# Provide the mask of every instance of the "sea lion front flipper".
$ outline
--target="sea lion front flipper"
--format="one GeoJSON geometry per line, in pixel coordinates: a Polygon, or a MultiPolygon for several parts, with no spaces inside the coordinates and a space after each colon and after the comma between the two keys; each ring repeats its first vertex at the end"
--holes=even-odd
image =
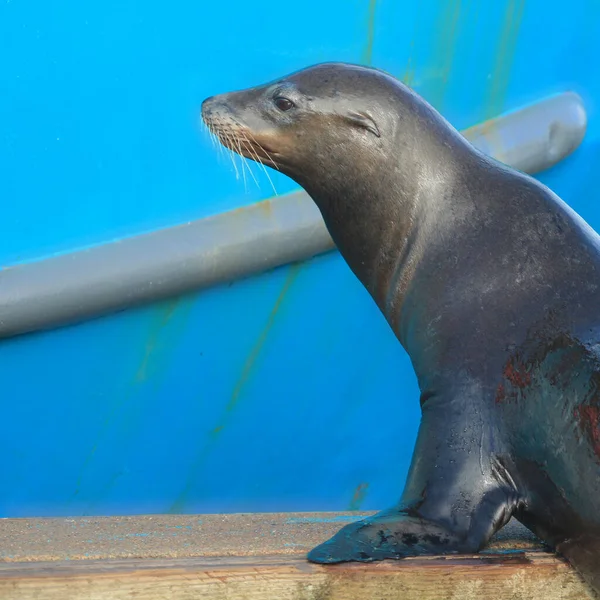
{"type": "Polygon", "coordinates": [[[443,527],[427,520],[400,513],[379,515],[347,525],[329,540],[310,551],[307,559],[317,563],[334,563],[348,561],[360,561],[364,562],[425,554],[444,554],[461,551],[463,544],[459,536],[453,534],[443,527]]]}
{"type": "Polygon", "coordinates": [[[310,562],[331,563],[350,561],[370,561],[419,555],[474,553],[483,548],[493,534],[506,524],[519,503],[520,497],[508,470],[494,451],[502,448],[498,435],[489,428],[489,419],[480,414],[474,402],[454,402],[424,406],[422,421],[404,494],[398,506],[346,526],[330,539],[312,550],[308,555],[310,562]]]}

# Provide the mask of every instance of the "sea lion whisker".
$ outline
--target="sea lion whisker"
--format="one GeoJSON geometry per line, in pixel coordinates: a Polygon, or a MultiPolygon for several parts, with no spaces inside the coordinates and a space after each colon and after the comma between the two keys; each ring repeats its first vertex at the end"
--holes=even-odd
{"type": "Polygon", "coordinates": [[[224,146],[223,141],[221,137],[221,129],[217,126],[216,132],[212,122],[207,122],[206,127],[213,142],[213,144],[217,146],[219,153],[219,157],[224,157],[224,146]]]}
{"type": "Polygon", "coordinates": [[[220,147],[220,151],[219,154],[222,160],[225,157],[227,153],[227,149],[226,147],[223,143],[219,135],[214,134],[219,147],[220,147]]]}
{"type": "Polygon", "coordinates": [[[219,138],[218,137],[215,133],[211,131],[211,137],[213,141],[213,144],[219,148],[219,153],[221,157],[222,157],[224,153],[223,146],[220,142],[219,138]]]}
{"type": "Polygon", "coordinates": [[[208,126],[206,126],[206,131],[207,131],[213,147],[217,145],[217,142],[215,134],[214,134],[208,126]]]}
{"type": "Polygon", "coordinates": [[[202,130],[207,132],[213,146],[214,148],[215,146],[215,141],[212,133],[209,126],[206,123],[202,122],[202,130]]]}
{"type": "Polygon", "coordinates": [[[244,144],[246,148],[251,155],[255,157],[256,162],[260,165],[268,180],[276,197],[278,195],[277,191],[272,181],[264,164],[252,144],[248,138],[244,138],[244,144]]]}
{"type": "Polygon", "coordinates": [[[215,133],[209,128],[209,132],[213,145],[214,146],[218,148],[218,154],[219,160],[223,160],[222,159],[224,155],[224,147],[216,133],[215,133]]]}
{"type": "Polygon", "coordinates": [[[243,157],[241,157],[240,160],[241,165],[241,169],[244,185],[244,192],[247,193],[248,191],[248,187],[246,175],[246,163],[243,157]]]}
{"type": "Polygon", "coordinates": [[[242,139],[238,136],[236,136],[236,140],[238,147],[240,156],[243,164],[245,163],[256,185],[260,190],[260,185],[252,170],[250,165],[247,159],[243,154],[242,150],[242,146],[244,143],[242,139]]]}
{"type": "Polygon", "coordinates": [[[257,146],[264,152],[267,157],[271,162],[273,167],[278,170],[279,170],[279,168],[277,164],[266,149],[259,143],[253,135],[251,131],[247,130],[244,132],[249,135],[257,146]]]}
{"type": "MultiPolygon", "coordinates": [[[[243,177],[245,194],[248,191],[246,178],[245,171],[246,166],[244,158],[239,151],[236,153],[240,158],[242,175],[243,177]]],[[[240,148],[240,144],[239,140],[235,134],[231,132],[231,137],[232,143],[236,144],[239,150],[240,148]]]]}
{"type": "MultiPolygon", "coordinates": [[[[235,159],[235,153],[230,151],[229,155],[232,161],[235,171],[236,175],[236,179],[239,180],[239,173],[235,159]]],[[[226,147],[228,150],[232,150],[230,149],[231,141],[229,135],[227,132],[223,132],[224,137],[227,142],[226,147]]]]}
{"type": "Polygon", "coordinates": [[[206,121],[202,121],[203,130],[204,129],[208,132],[209,138],[210,136],[213,141],[215,138],[215,133],[214,133],[210,123],[206,121]]]}
{"type": "Polygon", "coordinates": [[[254,145],[248,138],[243,131],[239,133],[243,138],[245,142],[245,146],[249,153],[253,156],[255,161],[260,165],[268,180],[273,190],[275,196],[278,196],[278,193],[263,162],[261,158],[258,154],[256,150],[255,143],[261,150],[265,151],[256,140],[254,145]]]}
{"type": "MultiPolygon", "coordinates": [[[[255,182],[258,188],[260,189],[260,185],[259,182],[254,176],[253,172],[251,168],[251,164],[250,160],[246,157],[245,156],[243,157],[246,162],[247,162],[249,170],[253,175],[255,182]]],[[[244,148],[248,149],[248,148],[244,141],[242,139],[241,142],[244,148]]]]}
{"type": "Polygon", "coordinates": [[[245,146],[254,158],[255,161],[264,166],[261,158],[258,153],[256,148],[257,144],[253,143],[243,132],[240,132],[240,135],[244,141],[245,146]]]}

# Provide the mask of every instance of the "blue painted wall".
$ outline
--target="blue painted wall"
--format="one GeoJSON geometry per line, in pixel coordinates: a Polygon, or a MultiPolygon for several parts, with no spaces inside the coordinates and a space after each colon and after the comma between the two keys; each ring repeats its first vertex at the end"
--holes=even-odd
{"type": "MultiPolygon", "coordinates": [[[[7,0],[0,7],[0,267],[190,220],[272,196],[268,180],[255,169],[260,187],[236,179],[231,163],[219,158],[198,125],[198,108],[204,96],[255,84],[318,61],[342,60],[376,65],[409,82],[460,129],[560,90],[574,89],[585,98],[590,119],[587,137],[577,153],[540,178],[600,230],[597,184],[600,167],[600,79],[594,66],[600,55],[600,4],[593,0],[572,0],[567,7],[557,0],[400,0],[282,3],[277,1],[210,3],[175,0],[169,3],[134,0],[75,1],[7,0]]],[[[402,488],[419,419],[416,385],[409,362],[365,292],[335,253],[244,281],[59,330],[7,340],[0,344],[0,516],[380,508],[395,501],[402,488]]],[[[295,188],[291,181],[271,173],[279,194],[295,188]]]]}

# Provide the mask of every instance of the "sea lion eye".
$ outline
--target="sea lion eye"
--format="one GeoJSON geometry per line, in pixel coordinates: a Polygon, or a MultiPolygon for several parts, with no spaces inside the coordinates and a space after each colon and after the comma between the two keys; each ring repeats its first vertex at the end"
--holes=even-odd
{"type": "Polygon", "coordinates": [[[294,107],[294,103],[290,100],[281,96],[277,96],[273,101],[275,105],[279,110],[283,111],[287,111],[294,107]]]}

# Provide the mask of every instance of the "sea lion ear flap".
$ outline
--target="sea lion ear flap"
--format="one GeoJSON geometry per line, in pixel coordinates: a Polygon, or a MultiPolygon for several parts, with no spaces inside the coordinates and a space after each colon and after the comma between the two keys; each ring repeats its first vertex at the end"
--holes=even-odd
{"type": "Polygon", "coordinates": [[[366,129],[372,133],[377,137],[382,137],[376,123],[367,113],[361,112],[357,112],[351,111],[346,114],[346,118],[355,125],[362,128],[366,129]]]}

